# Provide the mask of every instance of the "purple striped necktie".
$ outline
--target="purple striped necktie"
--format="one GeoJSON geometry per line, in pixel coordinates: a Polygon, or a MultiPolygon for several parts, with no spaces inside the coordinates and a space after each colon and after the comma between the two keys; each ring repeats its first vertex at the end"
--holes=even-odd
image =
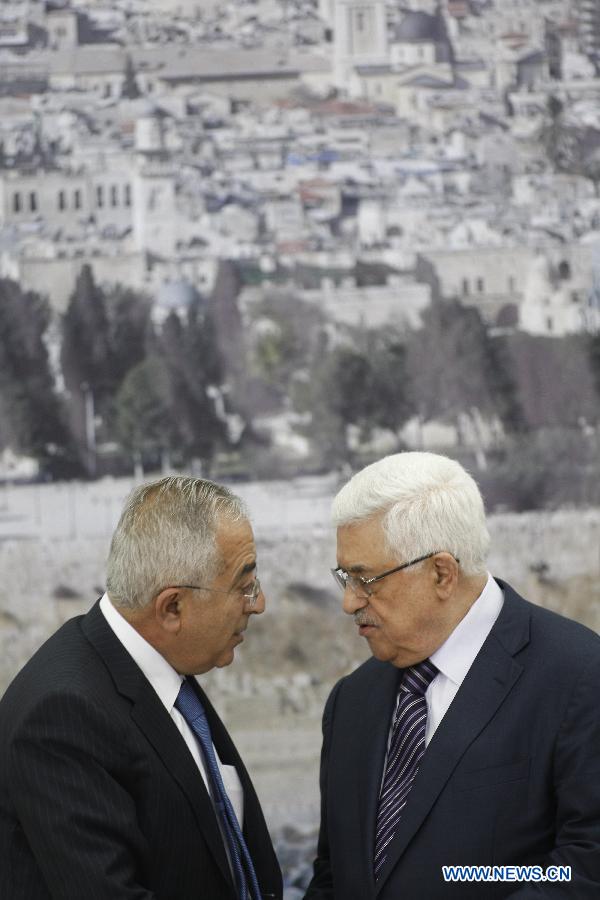
{"type": "Polygon", "coordinates": [[[400,685],[399,696],[386,763],[385,774],[380,792],[375,841],[374,872],[376,881],[387,857],[387,849],[394,836],[422,757],[425,751],[425,736],[427,716],[426,690],[439,671],[429,659],[405,670],[400,685]]]}

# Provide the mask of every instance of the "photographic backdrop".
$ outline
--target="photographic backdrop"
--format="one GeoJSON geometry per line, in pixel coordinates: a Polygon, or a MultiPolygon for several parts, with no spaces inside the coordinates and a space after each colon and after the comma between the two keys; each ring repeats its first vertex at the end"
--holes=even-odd
{"type": "Polygon", "coordinates": [[[490,513],[493,548],[490,566],[529,598],[600,628],[600,5],[594,0],[453,0],[410,2],[375,0],[96,0],[0,2],[0,572],[0,692],[41,642],[67,617],[86,611],[103,590],[105,556],[122,502],[133,485],[164,472],[191,472],[224,481],[249,501],[269,608],[253,625],[233,667],[207,675],[206,686],[230,726],[254,777],[282,858],[289,900],[299,896],[308,876],[318,817],[317,776],[322,705],[334,681],[365,659],[365,647],[344,615],[328,569],[336,560],[328,504],[351,472],[386,453],[420,448],[459,458],[479,482],[490,513]]]}

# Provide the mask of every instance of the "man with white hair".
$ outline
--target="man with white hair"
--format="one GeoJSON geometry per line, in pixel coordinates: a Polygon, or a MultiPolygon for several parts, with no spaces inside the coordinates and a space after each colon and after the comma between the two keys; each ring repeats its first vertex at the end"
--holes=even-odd
{"type": "Polygon", "coordinates": [[[343,593],[343,609],[354,618],[374,657],[335,685],[324,711],[321,771],[321,825],[313,878],[304,900],[463,900],[470,897],[519,898],[599,898],[600,892],[600,637],[587,628],[525,601],[509,585],[487,573],[485,560],[489,542],[482,499],[474,481],[457,462],[435,454],[410,452],[389,456],[360,471],[341,489],[332,506],[337,533],[337,567],[332,572],[343,593]]]}
{"type": "Polygon", "coordinates": [[[242,501],[225,488],[200,478],[169,477],[132,491],[113,536],[108,561],[107,592],[86,615],[71,619],[42,646],[11,684],[0,704],[0,898],[13,900],[282,900],[282,878],[256,793],[231,738],[194,676],[231,664],[252,615],[264,612],[265,601],[256,572],[256,552],[252,530],[242,501]]]}

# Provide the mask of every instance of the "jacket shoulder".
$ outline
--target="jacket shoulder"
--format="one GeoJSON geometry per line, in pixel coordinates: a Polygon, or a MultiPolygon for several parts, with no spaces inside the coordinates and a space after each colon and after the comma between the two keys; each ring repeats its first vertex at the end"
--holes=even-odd
{"type": "Polygon", "coordinates": [[[380,686],[383,681],[396,680],[399,676],[400,670],[391,664],[371,657],[350,673],[340,679],[335,685],[330,696],[335,698],[339,693],[349,694],[367,692],[380,686]]]}
{"type": "Polygon", "coordinates": [[[46,697],[53,694],[95,693],[94,685],[99,685],[106,677],[101,661],[82,631],[81,624],[85,617],[77,616],[67,621],[40,646],[11,682],[0,702],[0,721],[8,717],[13,721],[20,719],[25,712],[46,697]]]}
{"type": "Polygon", "coordinates": [[[541,605],[527,600],[520,595],[506,582],[496,578],[504,593],[505,602],[510,608],[529,616],[532,630],[532,637],[543,637],[567,648],[574,646],[587,650],[592,653],[600,653],[600,636],[591,628],[562,614],[541,605]]]}

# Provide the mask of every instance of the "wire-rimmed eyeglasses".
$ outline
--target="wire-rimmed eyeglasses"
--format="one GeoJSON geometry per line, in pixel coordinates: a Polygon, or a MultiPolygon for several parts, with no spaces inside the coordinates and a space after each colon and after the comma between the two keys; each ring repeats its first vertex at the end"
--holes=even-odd
{"type": "Polygon", "coordinates": [[[191,585],[186,584],[170,585],[170,587],[181,589],[202,590],[219,593],[230,594],[237,594],[251,608],[255,606],[259,595],[261,591],[261,585],[258,577],[255,577],[250,590],[244,588],[230,591],[201,586],[191,585]]]}
{"type": "MultiPolygon", "coordinates": [[[[361,593],[368,597],[372,596],[372,591],[370,585],[388,576],[432,557],[443,551],[435,551],[402,564],[373,577],[367,578],[357,575],[353,575],[349,573],[341,567],[330,569],[334,579],[340,588],[345,591],[348,586],[356,593],[361,593]]],[[[458,564],[459,560],[455,558],[458,564]]]]}

